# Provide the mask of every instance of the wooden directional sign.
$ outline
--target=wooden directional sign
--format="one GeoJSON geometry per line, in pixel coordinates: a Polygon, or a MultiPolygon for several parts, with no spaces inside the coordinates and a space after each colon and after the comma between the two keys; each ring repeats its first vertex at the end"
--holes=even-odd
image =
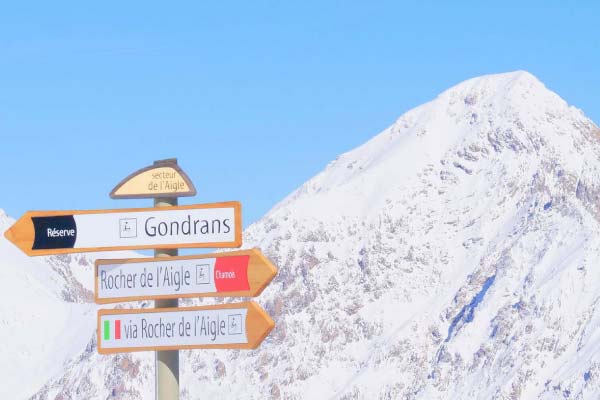
{"type": "Polygon", "coordinates": [[[26,213],[5,233],[5,237],[29,255],[42,255],[81,252],[135,249],[164,248],[241,247],[242,239],[241,206],[239,202],[216,203],[158,208],[141,208],[106,210],[76,211],[31,211],[26,213]]]}
{"type": "Polygon", "coordinates": [[[159,351],[185,349],[253,349],[258,347],[274,326],[274,322],[264,310],[254,302],[244,302],[211,306],[176,308],[165,308],[133,310],[118,309],[98,311],[98,351],[102,354],[155,350],[159,351]]]}
{"type": "Polygon", "coordinates": [[[97,260],[95,264],[95,301],[99,304],[150,299],[165,299],[195,297],[246,297],[259,295],[278,272],[274,265],[257,249],[201,255],[153,258],[97,260]]]}
{"type": "Polygon", "coordinates": [[[187,175],[177,164],[176,159],[168,159],[155,162],[154,165],[138,170],[127,177],[116,186],[111,192],[110,197],[114,199],[129,198],[181,197],[186,196],[195,196],[196,190],[192,182],[187,175]]]}

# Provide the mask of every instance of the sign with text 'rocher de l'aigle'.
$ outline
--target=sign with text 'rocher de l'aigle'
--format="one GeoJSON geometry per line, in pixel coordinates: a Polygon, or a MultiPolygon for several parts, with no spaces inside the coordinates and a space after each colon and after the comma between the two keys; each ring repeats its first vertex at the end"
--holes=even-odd
{"type": "Polygon", "coordinates": [[[170,257],[96,260],[95,265],[95,301],[100,304],[151,299],[206,297],[251,297],[258,296],[274,277],[277,271],[271,262],[257,249],[253,249],[222,253],[170,257]]]}
{"type": "Polygon", "coordinates": [[[274,322],[264,310],[254,302],[243,302],[210,306],[131,310],[122,309],[102,310],[98,311],[98,351],[102,354],[150,350],[199,349],[255,349],[274,327],[274,322]]]}

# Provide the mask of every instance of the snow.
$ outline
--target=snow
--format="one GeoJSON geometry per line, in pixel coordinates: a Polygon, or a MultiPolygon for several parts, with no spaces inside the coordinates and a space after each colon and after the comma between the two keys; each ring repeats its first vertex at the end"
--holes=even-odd
{"type": "MultiPolygon", "coordinates": [[[[480,291],[475,296],[469,304],[463,307],[459,313],[452,321],[448,329],[448,332],[446,340],[444,341],[449,342],[453,336],[459,331],[463,324],[473,322],[475,310],[478,304],[482,302],[486,293],[495,280],[496,275],[491,275],[484,283],[480,291]]],[[[494,333],[492,336],[496,335],[494,333]]]]}
{"type": "Polygon", "coordinates": [[[24,257],[17,248],[2,237],[0,241],[0,254],[2,258],[2,268],[0,268],[0,319],[2,327],[0,331],[0,341],[3,345],[2,353],[6,360],[11,360],[11,367],[3,370],[3,375],[6,379],[0,390],[0,398],[25,398],[33,394],[48,380],[62,371],[65,363],[85,347],[89,339],[88,335],[79,335],[80,331],[91,332],[95,323],[94,307],[88,304],[68,304],[61,300],[57,294],[61,288],[58,280],[42,260],[24,257]]]}
{"type": "MultiPolygon", "coordinates": [[[[2,345],[2,356],[11,361],[10,368],[3,369],[2,373],[6,380],[0,387],[0,398],[27,398],[34,394],[49,380],[61,374],[68,363],[85,349],[96,327],[96,304],[90,303],[91,295],[86,298],[78,297],[79,293],[74,293],[70,301],[65,301],[64,294],[74,290],[72,284],[78,282],[91,293],[93,286],[93,257],[107,257],[111,253],[91,253],[86,256],[66,257],[28,257],[2,236],[0,240],[0,256],[2,267],[0,271],[0,341],[2,345]]],[[[0,209],[0,228],[3,232],[15,222],[0,209]]],[[[120,256],[138,256],[132,252],[121,252],[120,256]]]]}

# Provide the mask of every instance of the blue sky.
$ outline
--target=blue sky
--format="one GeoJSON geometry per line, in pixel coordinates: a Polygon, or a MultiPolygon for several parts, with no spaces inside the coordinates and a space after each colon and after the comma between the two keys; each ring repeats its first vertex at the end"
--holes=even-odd
{"type": "Polygon", "coordinates": [[[176,157],[197,186],[199,196],[181,199],[181,204],[231,200],[242,200],[245,226],[261,217],[269,208],[328,164],[332,160],[383,130],[405,111],[435,97],[441,91],[461,81],[478,75],[526,69],[598,123],[600,119],[600,49],[598,17],[600,10],[599,2],[496,2],[495,7],[476,2],[303,1],[299,2],[105,2],[94,4],[56,2],[14,2],[0,6],[0,161],[2,168],[0,207],[16,218],[27,210],[118,208],[151,206],[151,200],[110,200],[107,194],[123,177],[157,159],[176,157]]]}

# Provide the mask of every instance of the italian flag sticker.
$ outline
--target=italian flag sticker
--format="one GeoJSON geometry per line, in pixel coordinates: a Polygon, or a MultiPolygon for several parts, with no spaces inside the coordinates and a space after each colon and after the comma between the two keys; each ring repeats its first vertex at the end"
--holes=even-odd
{"type": "Polygon", "coordinates": [[[119,320],[114,320],[113,323],[113,333],[115,334],[111,335],[111,321],[107,320],[105,320],[103,329],[104,335],[104,340],[110,340],[112,336],[114,340],[115,339],[121,339],[121,321],[119,320]]]}

